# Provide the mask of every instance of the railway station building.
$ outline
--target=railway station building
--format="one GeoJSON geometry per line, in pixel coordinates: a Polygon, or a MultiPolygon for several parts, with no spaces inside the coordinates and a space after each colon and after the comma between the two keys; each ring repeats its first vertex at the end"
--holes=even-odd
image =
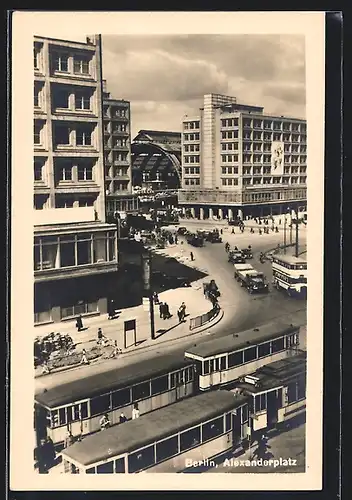
{"type": "Polygon", "coordinates": [[[204,95],[204,104],[196,116],[185,116],[182,125],[182,186],[178,192],[178,203],[182,210],[191,212],[192,216],[200,219],[216,217],[232,219],[238,217],[242,219],[282,214],[292,210],[306,211],[307,198],[307,130],[306,121],[302,119],[264,114],[264,107],[236,103],[236,97],[214,94],[204,95]]]}
{"type": "Polygon", "coordinates": [[[34,41],[34,195],[33,203],[35,212],[33,269],[34,273],[34,324],[55,323],[74,318],[78,315],[98,315],[106,312],[109,296],[115,292],[118,273],[117,232],[116,225],[106,223],[104,162],[101,43],[100,35],[87,37],[86,42],[74,42],[35,36],[34,41]]]}

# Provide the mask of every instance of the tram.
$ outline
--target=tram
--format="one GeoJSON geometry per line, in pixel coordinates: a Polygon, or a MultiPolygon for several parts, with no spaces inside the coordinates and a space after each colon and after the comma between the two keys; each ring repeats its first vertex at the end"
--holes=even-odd
{"type": "Polygon", "coordinates": [[[235,396],[231,392],[221,390],[197,395],[192,398],[178,402],[171,406],[156,410],[152,415],[143,415],[137,419],[126,422],[122,425],[113,427],[85,438],[62,451],[63,467],[65,473],[84,474],[157,472],[181,472],[185,470],[187,462],[201,461],[214,458],[230,451],[234,443],[247,435],[248,417],[248,405],[245,396],[235,396]]]}
{"type": "Polygon", "coordinates": [[[307,260],[298,257],[286,255],[282,255],[280,256],[274,256],[272,262],[273,282],[277,289],[282,289],[286,291],[289,296],[301,298],[306,298],[307,294],[307,260]]]}
{"type": "Polygon", "coordinates": [[[62,448],[66,434],[69,430],[74,437],[87,435],[100,429],[99,421],[103,414],[108,413],[112,425],[118,423],[121,412],[130,420],[133,407],[137,403],[141,414],[163,407],[194,394],[195,390],[195,383],[193,363],[189,360],[185,360],[183,356],[164,355],[159,357],[145,360],[102,373],[95,374],[82,379],[78,379],[49,389],[45,389],[35,395],[35,427],[37,438],[37,444],[47,436],[51,438],[57,450],[62,448]]]}
{"type": "Polygon", "coordinates": [[[288,427],[296,417],[303,416],[306,410],[306,352],[301,352],[292,357],[274,362],[259,369],[252,375],[243,377],[233,391],[238,394],[245,395],[248,399],[248,406],[250,414],[250,418],[249,423],[250,427],[251,439],[255,439],[258,433],[266,432],[274,428],[288,427]]]}
{"type": "Polygon", "coordinates": [[[287,357],[296,353],[299,347],[299,341],[300,327],[277,321],[257,328],[203,342],[185,351],[185,357],[194,362],[198,380],[199,390],[204,391],[219,386],[227,385],[235,381],[244,375],[252,373],[262,366],[287,357]]]}
{"type": "Polygon", "coordinates": [[[159,472],[197,472],[198,467],[211,467],[218,458],[241,453],[264,432],[291,424],[295,417],[306,413],[306,353],[302,352],[294,356],[266,365],[250,375],[246,375],[230,390],[221,389],[202,393],[142,416],[137,419],[125,422],[122,426],[115,426],[89,436],[63,450],[61,454],[63,461],[63,473],[88,474],[159,472]]]}

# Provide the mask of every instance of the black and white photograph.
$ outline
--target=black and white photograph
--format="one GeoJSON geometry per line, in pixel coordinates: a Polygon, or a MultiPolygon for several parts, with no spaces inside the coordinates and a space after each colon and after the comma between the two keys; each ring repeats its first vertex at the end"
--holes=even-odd
{"type": "Polygon", "coordinates": [[[16,489],[162,489],[245,489],[271,489],[273,478],[282,489],[320,488],[322,471],[322,291],[324,151],[324,14],[291,12],[241,13],[86,13],[22,12],[14,16],[12,111],[13,273],[12,339],[11,476],[16,489]],[[132,475],[146,473],[138,484],[132,475]]]}

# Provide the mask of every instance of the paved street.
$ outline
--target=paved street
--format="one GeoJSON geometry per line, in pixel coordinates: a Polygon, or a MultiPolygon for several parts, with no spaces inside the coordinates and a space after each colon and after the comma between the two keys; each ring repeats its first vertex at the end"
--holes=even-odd
{"type": "MultiPolygon", "coordinates": [[[[284,317],[296,324],[302,325],[306,323],[306,305],[304,301],[295,300],[272,288],[268,295],[250,295],[233,279],[233,266],[228,262],[224,247],[226,241],[241,248],[251,245],[254,253],[253,266],[264,271],[270,283],[271,279],[271,262],[259,263],[258,254],[262,251],[266,251],[277,246],[278,242],[282,243],[282,233],[271,233],[267,235],[252,234],[248,233],[232,235],[228,228],[221,224],[223,231],[223,243],[215,244],[208,243],[202,248],[195,248],[186,244],[169,247],[159,252],[182,259],[188,265],[192,265],[208,273],[207,280],[214,277],[221,292],[220,303],[224,316],[216,325],[188,338],[189,330],[188,325],[183,333],[177,328],[173,329],[170,342],[158,343],[166,339],[166,334],[157,340],[146,342],[145,349],[140,349],[121,356],[117,359],[110,360],[43,376],[36,379],[36,392],[60,383],[65,383],[77,378],[112,370],[135,361],[162,355],[167,352],[181,353],[198,340],[215,336],[222,336],[226,334],[251,328],[279,317],[284,317]],[[195,259],[192,263],[190,259],[190,251],[194,253],[195,259]]],[[[95,327],[102,326],[103,330],[109,328],[112,332],[116,325],[115,321],[102,320],[102,318],[94,318],[95,327]]],[[[206,227],[203,221],[194,222],[182,221],[181,225],[194,229],[206,227]]],[[[302,248],[305,243],[305,231],[301,231],[302,248]]],[[[301,348],[305,348],[305,336],[304,331],[301,341],[301,348]]],[[[178,294],[181,301],[183,296],[181,289],[172,292],[178,294]]],[[[217,227],[215,222],[211,227],[217,227]]],[[[111,337],[110,330],[106,330],[111,337]]],[[[205,304],[199,309],[204,309],[205,304]]]]}

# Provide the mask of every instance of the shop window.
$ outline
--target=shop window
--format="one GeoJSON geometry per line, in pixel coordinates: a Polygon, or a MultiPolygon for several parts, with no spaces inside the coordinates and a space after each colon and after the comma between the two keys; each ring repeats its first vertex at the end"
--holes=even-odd
{"type": "Polygon", "coordinates": [[[175,436],[160,442],[156,444],[156,462],[160,462],[178,454],[179,450],[178,449],[178,436],[175,436]]]}
{"type": "Polygon", "coordinates": [[[243,351],[239,351],[239,352],[232,353],[228,355],[228,364],[229,368],[241,365],[242,363],[243,365],[243,351]]]}
{"type": "Polygon", "coordinates": [[[90,400],[90,404],[91,416],[98,415],[107,412],[111,409],[110,400],[110,394],[107,394],[93,398],[90,400]]]}
{"type": "Polygon", "coordinates": [[[145,468],[149,467],[155,463],[154,445],[148,447],[131,454],[128,457],[128,473],[134,473],[145,468]]]}
{"type": "Polygon", "coordinates": [[[125,388],[127,389],[123,389],[113,392],[112,395],[112,407],[115,408],[122,407],[127,405],[131,403],[131,389],[129,388],[125,388]]]}
{"type": "Polygon", "coordinates": [[[168,376],[166,375],[152,380],[151,383],[151,394],[154,395],[164,392],[168,390],[168,376]]]}
{"type": "Polygon", "coordinates": [[[222,416],[218,418],[206,423],[202,425],[202,442],[205,442],[216,437],[221,435],[224,431],[224,420],[222,416]]]}
{"type": "Polygon", "coordinates": [[[272,346],[272,353],[278,352],[284,350],[285,346],[284,345],[284,337],[277,339],[271,342],[272,346]]]}
{"type": "Polygon", "coordinates": [[[250,347],[252,348],[245,349],[244,352],[244,362],[249,362],[254,360],[257,359],[257,351],[256,347],[250,347]]]}
{"type": "Polygon", "coordinates": [[[194,428],[180,434],[180,452],[182,452],[192,448],[196,446],[200,443],[200,428],[199,426],[194,428]]]}
{"type": "Polygon", "coordinates": [[[270,354],[270,342],[268,342],[258,345],[258,358],[259,358],[271,355],[270,354]]]}
{"type": "Polygon", "coordinates": [[[146,399],[144,398],[150,397],[150,382],[144,382],[146,383],[141,383],[132,387],[132,399],[134,402],[141,399],[146,399]]]}
{"type": "Polygon", "coordinates": [[[98,465],[96,469],[97,469],[97,474],[101,474],[112,473],[114,472],[114,462],[112,461],[106,463],[98,465]]]}

